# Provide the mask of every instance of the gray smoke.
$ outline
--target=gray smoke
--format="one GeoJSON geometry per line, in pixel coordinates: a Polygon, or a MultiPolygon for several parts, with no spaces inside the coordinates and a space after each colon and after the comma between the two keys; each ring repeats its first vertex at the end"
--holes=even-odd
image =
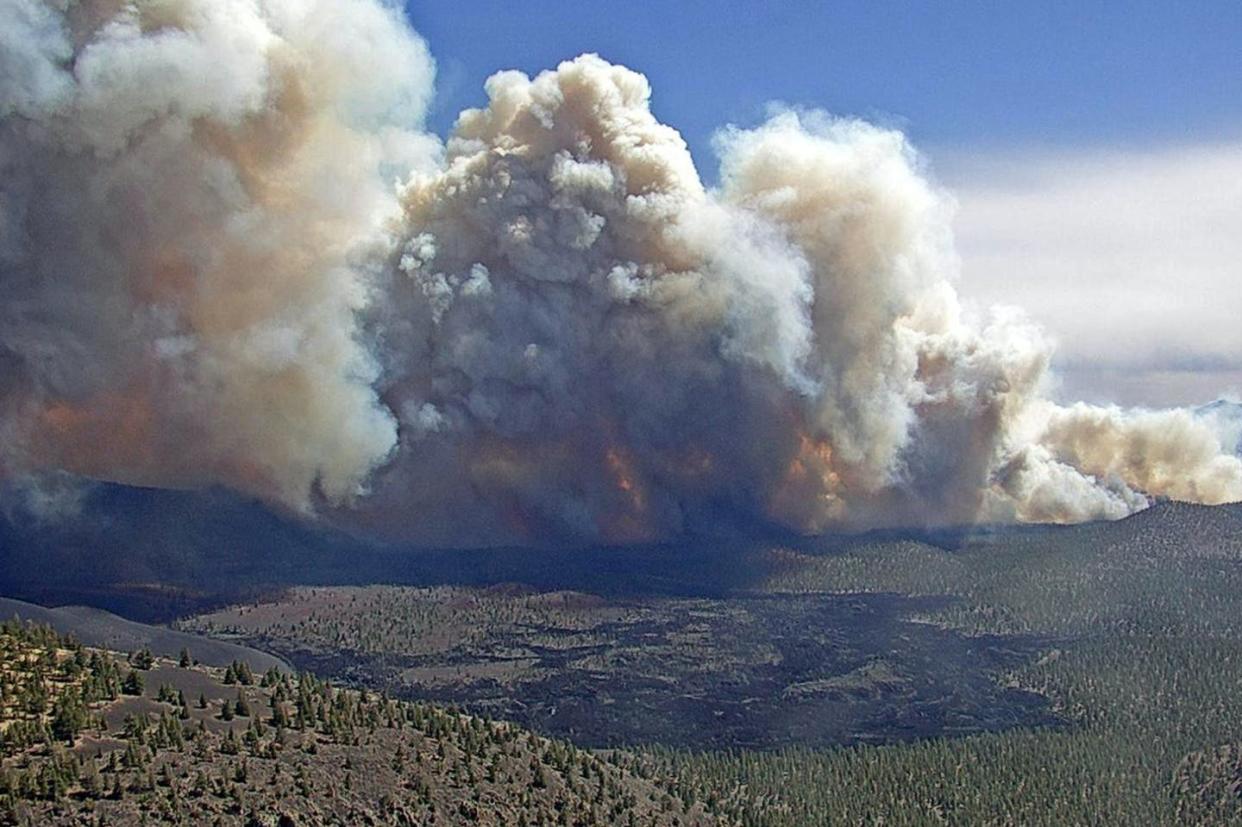
{"type": "Polygon", "coordinates": [[[1160,495],[1211,503],[1242,499],[1242,461],[1224,451],[1213,422],[1185,411],[1150,412],[1052,404],[1048,397],[1050,348],[1038,329],[1014,309],[972,318],[956,299],[951,199],[931,185],[902,135],[862,123],[787,110],[756,129],[720,133],[721,186],[704,188],[680,135],[651,116],[646,78],[588,55],[533,78],[507,71],[488,80],[488,107],[463,113],[445,147],[418,130],[433,73],[424,47],[396,12],[370,0],[54,4],[1,0],[0,117],[0,436],[8,475],[58,468],[109,479],[172,485],[224,484],[305,509],[324,501],[333,518],[419,541],[486,543],[572,538],[629,541],[671,536],[727,512],[809,533],[839,527],[991,521],[1071,521],[1127,515],[1160,495]]]}

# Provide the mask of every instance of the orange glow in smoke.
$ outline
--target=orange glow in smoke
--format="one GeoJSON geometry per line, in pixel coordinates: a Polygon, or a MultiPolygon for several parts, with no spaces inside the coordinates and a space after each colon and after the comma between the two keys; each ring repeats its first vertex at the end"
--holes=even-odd
{"type": "Polygon", "coordinates": [[[815,458],[826,467],[830,465],[832,460],[832,447],[826,439],[814,440],[802,432],[799,436],[800,442],[800,454],[815,458]]]}
{"type": "Polygon", "coordinates": [[[155,469],[157,454],[154,444],[154,413],[145,394],[137,391],[126,392],[107,392],[78,405],[62,401],[53,402],[43,410],[37,420],[46,450],[55,455],[56,463],[81,473],[96,475],[117,468],[132,469],[138,478],[144,478],[155,469]]]}
{"type": "Polygon", "coordinates": [[[66,403],[59,402],[50,404],[43,412],[41,418],[42,422],[58,434],[64,435],[73,430],[81,427],[90,421],[90,415],[87,411],[76,408],[66,403]]]}
{"type": "Polygon", "coordinates": [[[634,511],[640,513],[645,510],[645,496],[641,488],[636,482],[632,464],[624,454],[616,448],[609,448],[605,456],[607,467],[614,478],[618,489],[626,494],[628,502],[634,511]]]}
{"type": "Polygon", "coordinates": [[[690,447],[677,463],[675,467],[681,474],[691,477],[704,477],[712,473],[715,469],[715,459],[711,453],[698,447],[690,447]]]}
{"type": "Polygon", "coordinates": [[[600,538],[607,542],[626,543],[652,540],[657,534],[650,523],[649,496],[636,463],[623,445],[614,443],[600,450],[598,466],[586,466],[581,459],[589,451],[581,441],[568,439],[562,441],[529,443],[494,436],[477,440],[469,455],[470,479],[482,496],[497,507],[496,513],[508,531],[524,539],[543,540],[555,528],[558,514],[541,510],[542,506],[529,494],[549,476],[559,479],[562,485],[584,497],[592,512],[592,518],[600,538]],[[603,492],[595,484],[602,475],[605,485],[603,492]]]}
{"type": "Polygon", "coordinates": [[[804,530],[817,531],[844,517],[844,504],[841,498],[842,480],[833,466],[833,449],[828,439],[815,439],[802,430],[798,433],[798,451],[788,460],[783,477],[775,488],[767,506],[770,515],[787,524],[804,530]]]}
{"type": "Polygon", "coordinates": [[[622,448],[610,447],[604,454],[605,465],[615,482],[616,490],[623,495],[624,509],[620,514],[615,512],[600,516],[597,521],[601,535],[614,542],[639,542],[652,539],[655,534],[648,523],[647,510],[647,496],[630,458],[622,448]]]}

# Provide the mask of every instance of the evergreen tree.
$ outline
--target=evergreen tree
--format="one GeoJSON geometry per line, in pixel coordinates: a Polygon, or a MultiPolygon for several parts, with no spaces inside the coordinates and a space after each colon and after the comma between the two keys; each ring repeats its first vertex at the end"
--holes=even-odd
{"type": "Polygon", "coordinates": [[[138,696],[142,695],[144,690],[144,681],[142,676],[136,669],[132,669],[127,674],[122,684],[121,689],[123,693],[127,695],[138,696]]]}
{"type": "Polygon", "coordinates": [[[80,730],[84,728],[86,721],[86,710],[76,688],[67,688],[59,696],[54,704],[50,726],[51,733],[54,738],[72,744],[80,730]]]}

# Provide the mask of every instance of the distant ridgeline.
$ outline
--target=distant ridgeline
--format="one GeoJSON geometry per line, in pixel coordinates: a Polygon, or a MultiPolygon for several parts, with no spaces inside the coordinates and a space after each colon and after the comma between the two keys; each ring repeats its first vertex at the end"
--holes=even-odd
{"type": "MultiPolygon", "coordinates": [[[[187,491],[133,487],[64,477],[62,496],[50,496],[41,488],[0,487],[0,595],[49,605],[80,604],[100,607],[137,621],[163,622],[212,607],[252,599],[295,585],[335,585],[386,582],[418,585],[522,583],[539,588],[573,588],[610,593],[723,594],[750,587],[763,560],[751,552],[775,538],[767,527],[728,523],[725,537],[690,538],[673,543],[617,547],[502,548],[461,550],[388,547],[274,509],[257,500],[221,488],[187,491]],[[750,558],[749,565],[721,565],[724,558],[750,558]]],[[[776,541],[797,543],[799,538],[778,533],[776,541]]]]}
{"type": "Polygon", "coordinates": [[[136,487],[68,479],[63,503],[39,490],[31,491],[9,485],[0,498],[0,594],[47,604],[79,603],[108,609],[129,618],[146,621],[165,620],[205,605],[250,597],[300,576],[335,578],[352,576],[350,561],[363,562],[369,549],[351,538],[273,511],[258,501],[221,489],[186,491],[136,487]]]}
{"type": "MultiPolygon", "coordinates": [[[[606,594],[716,596],[751,590],[769,574],[773,562],[763,550],[776,546],[812,551],[843,550],[875,542],[914,540],[943,548],[1051,533],[1071,538],[1098,530],[1093,526],[968,526],[931,529],[888,529],[858,534],[799,537],[761,525],[729,523],[720,536],[690,536],[674,542],[614,547],[505,548],[460,550],[384,546],[272,508],[254,499],[220,488],[191,491],[145,488],[64,478],[62,493],[0,484],[0,595],[47,605],[81,604],[102,608],[142,622],[164,622],[210,608],[263,597],[295,585],[343,585],[382,582],[424,586],[520,583],[537,588],[572,589],[606,594]]],[[[1215,403],[1236,414],[1242,424],[1242,405],[1215,403]]]]}

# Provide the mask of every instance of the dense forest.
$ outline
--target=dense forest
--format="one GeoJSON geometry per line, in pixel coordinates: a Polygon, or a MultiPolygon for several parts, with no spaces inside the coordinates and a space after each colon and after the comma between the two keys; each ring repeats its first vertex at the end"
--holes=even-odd
{"type": "Polygon", "coordinates": [[[770,753],[653,751],[655,765],[678,780],[684,800],[708,799],[713,810],[747,825],[987,823],[1062,824],[1242,824],[1242,518],[1236,508],[1209,508],[1169,502],[1128,521],[989,538],[950,551],[914,543],[866,545],[840,554],[812,555],[781,551],[785,568],[765,586],[773,592],[888,592],[953,595],[957,600],[920,620],[983,634],[1023,633],[1044,635],[1049,642],[1041,658],[1000,678],[1046,694],[1063,725],[877,747],[865,746],[827,750],[789,749],[770,753]]]}

